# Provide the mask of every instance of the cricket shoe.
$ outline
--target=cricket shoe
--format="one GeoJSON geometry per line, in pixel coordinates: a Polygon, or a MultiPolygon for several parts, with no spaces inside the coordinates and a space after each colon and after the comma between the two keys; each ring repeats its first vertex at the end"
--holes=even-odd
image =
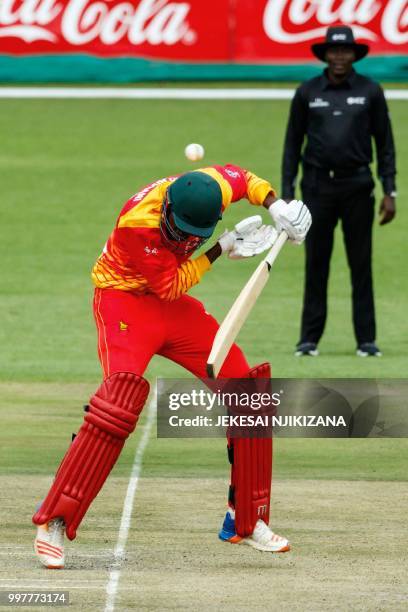
{"type": "Polygon", "coordinates": [[[308,342],[302,342],[297,345],[296,348],[294,355],[298,357],[307,356],[311,356],[315,357],[319,355],[319,352],[317,348],[317,344],[316,343],[308,342]]]}
{"type": "Polygon", "coordinates": [[[361,343],[357,348],[356,354],[361,357],[365,357],[370,356],[379,357],[383,356],[380,350],[375,343],[361,343]]]}
{"type": "Polygon", "coordinates": [[[36,537],[34,543],[34,549],[37,557],[44,566],[49,569],[60,569],[64,568],[64,542],[65,524],[62,518],[56,518],[38,527],[36,537]]]}
{"type": "Polygon", "coordinates": [[[276,534],[261,520],[258,520],[251,536],[243,538],[237,535],[235,528],[235,520],[228,510],[222,527],[219,533],[219,538],[223,541],[235,544],[247,544],[261,551],[270,552],[286,552],[290,550],[290,545],[287,539],[276,534]]]}

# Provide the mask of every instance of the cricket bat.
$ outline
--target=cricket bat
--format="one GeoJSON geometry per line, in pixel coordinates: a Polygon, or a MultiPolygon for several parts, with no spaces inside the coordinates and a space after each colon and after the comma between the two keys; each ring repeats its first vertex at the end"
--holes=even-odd
{"type": "Polygon", "coordinates": [[[286,232],[282,231],[266,257],[260,263],[240,293],[220,326],[214,339],[212,347],[207,363],[207,373],[210,378],[216,378],[234,341],[267,282],[271,268],[280,251],[289,237],[286,232]]]}

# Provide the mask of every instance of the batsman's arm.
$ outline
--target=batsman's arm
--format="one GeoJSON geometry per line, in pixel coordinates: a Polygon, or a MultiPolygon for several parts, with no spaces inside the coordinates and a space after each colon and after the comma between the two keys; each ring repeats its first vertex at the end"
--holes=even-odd
{"type": "Polygon", "coordinates": [[[221,246],[219,242],[216,242],[215,245],[205,252],[205,254],[211,264],[222,255],[222,250],[221,246]]]}
{"type": "Polygon", "coordinates": [[[263,205],[267,210],[276,202],[278,198],[276,196],[275,192],[270,192],[266,197],[263,203],[263,205]]]}
{"type": "Polygon", "coordinates": [[[268,196],[276,197],[276,191],[268,181],[264,179],[259,177],[255,174],[249,171],[246,171],[247,183],[247,197],[250,203],[256,206],[263,205],[265,206],[265,202],[268,196]]]}
{"type": "Polygon", "coordinates": [[[223,211],[231,204],[245,198],[249,200],[252,205],[259,206],[263,204],[267,195],[272,192],[276,197],[276,192],[269,182],[252,172],[234,164],[228,164],[224,166],[216,165],[212,167],[218,172],[217,178],[223,194],[223,211]]]}
{"type": "MultiPolygon", "coordinates": [[[[215,245],[205,252],[205,255],[208,259],[211,264],[222,255],[223,251],[222,244],[222,240],[216,242],[215,245]]],[[[263,202],[263,206],[268,209],[277,199],[275,195],[274,191],[270,191],[267,195],[263,202]]]]}
{"type": "Polygon", "coordinates": [[[117,231],[120,232],[120,243],[123,250],[127,255],[129,273],[146,281],[146,289],[155,294],[161,299],[167,301],[172,301],[178,298],[200,281],[202,277],[211,267],[211,262],[207,256],[203,254],[192,260],[188,260],[180,265],[173,253],[163,247],[158,236],[158,230],[146,230],[138,228],[122,228],[117,231]]]}

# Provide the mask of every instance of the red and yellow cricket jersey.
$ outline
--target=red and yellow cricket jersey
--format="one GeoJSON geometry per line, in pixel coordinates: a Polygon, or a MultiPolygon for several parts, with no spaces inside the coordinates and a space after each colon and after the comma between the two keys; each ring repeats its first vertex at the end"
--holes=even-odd
{"type": "MultiPolygon", "coordinates": [[[[212,265],[204,253],[192,260],[189,255],[179,255],[170,251],[162,241],[160,227],[161,212],[167,189],[178,176],[172,176],[155,181],[141,190],[128,200],[118,217],[116,225],[92,271],[92,278],[95,285],[100,288],[111,288],[141,294],[154,293],[161,299],[170,301],[178,298],[198,282],[212,265]]],[[[269,183],[250,172],[234,165],[220,166],[216,165],[198,170],[215,179],[222,190],[222,212],[233,202],[246,197],[252,205],[261,205],[269,193],[276,194],[269,183]]]]}

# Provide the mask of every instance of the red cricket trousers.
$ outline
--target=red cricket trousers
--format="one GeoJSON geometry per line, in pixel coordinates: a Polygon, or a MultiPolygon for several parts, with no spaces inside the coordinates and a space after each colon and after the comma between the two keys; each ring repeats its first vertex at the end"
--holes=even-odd
{"type": "MultiPolygon", "coordinates": [[[[129,371],[142,377],[153,355],[157,354],[167,358],[182,366],[198,377],[206,377],[206,363],[214,338],[219,326],[215,318],[205,311],[203,304],[192,296],[184,295],[173,302],[162,301],[153,294],[137,295],[121,290],[96,288],[94,298],[94,313],[98,334],[98,353],[105,378],[116,372],[129,371]]],[[[220,372],[220,377],[233,378],[244,378],[248,376],[249,366],[240,348],[234,344],[231,349],[220,372]]]]}

